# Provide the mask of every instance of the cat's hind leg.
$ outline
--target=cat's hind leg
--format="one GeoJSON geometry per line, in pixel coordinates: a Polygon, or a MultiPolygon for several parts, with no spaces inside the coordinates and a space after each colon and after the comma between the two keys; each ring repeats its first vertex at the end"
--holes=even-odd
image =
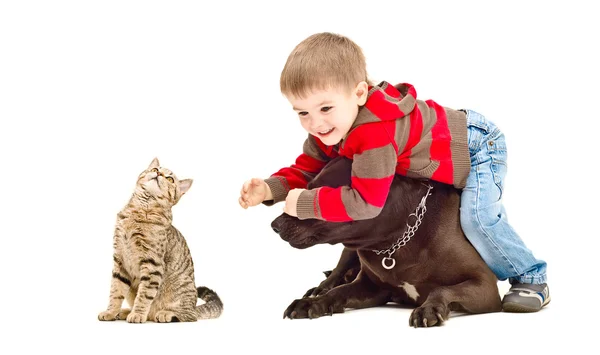
{"type": "Polygon", "coordinates": [[[166,287],[154,303],[150,312],[148,319],[158,323],[183,322],[195,322],[198,318],[196,314],[195,309],[197,298],[195,288],[193,293],[184,287],[177,286],[179,287],[166,287]]]}
{"type": "Polygon", "coordinates": [[[159,323],[178,322],[179,320],[176,315],[175,312],[168,310],[161,310],[156,313],[154,317],[154,321],[159,323]]]}

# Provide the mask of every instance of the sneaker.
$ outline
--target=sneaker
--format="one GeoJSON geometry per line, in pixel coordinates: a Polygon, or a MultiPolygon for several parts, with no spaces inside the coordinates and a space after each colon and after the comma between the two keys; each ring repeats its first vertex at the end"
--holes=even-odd
{"type": "Polygon", "coordinates": [[[531,284],[515,283],[505,295],[502,300],[503,311],[508,312],[536,312],[549,303],[550,299],[549,289],[546,284],[531,284]]]}

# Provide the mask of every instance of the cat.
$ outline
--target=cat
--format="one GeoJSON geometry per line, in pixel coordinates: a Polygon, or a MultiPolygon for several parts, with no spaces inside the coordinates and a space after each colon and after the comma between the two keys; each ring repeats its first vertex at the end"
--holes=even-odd
{"type": "Polygon", "coordinates": [[[134,192],[128,204],[118,213],[114,237],[114,260],[108,309],[97,316],[100,321],[125,320],[130,323],[143,323],[149,320],[162,323],[167,322],[191,322],[201,319],[218,318],[223,310],[223,303],[215,292],[205,287],[195,288],[193,261],[184,237],[172,224],[172,208],[191,187],[193,179],[180,180],[169,170],[160,166],[157,158],[139,175],[134,192]],[[125,297],[131,309],[121,309],[125,297]],[[197,306],[197,298],[204,300],[204,304],[197,306]]]}

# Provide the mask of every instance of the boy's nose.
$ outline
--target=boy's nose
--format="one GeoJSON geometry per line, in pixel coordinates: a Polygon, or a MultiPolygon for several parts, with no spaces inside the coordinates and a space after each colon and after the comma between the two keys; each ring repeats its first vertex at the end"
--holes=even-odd
{"type": "Polygon", "coordinates": [[[314,119],[311,125],[311,129],[314,131],[318,131],[323,130],[323,122],[321,121],[314,121],[314,119]]]}

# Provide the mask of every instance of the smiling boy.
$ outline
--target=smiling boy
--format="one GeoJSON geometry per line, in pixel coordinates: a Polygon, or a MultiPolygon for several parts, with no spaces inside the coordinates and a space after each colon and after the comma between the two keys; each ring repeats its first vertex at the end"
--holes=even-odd
{"type": "Polygon", "coordinates": [[[550,301],[546,280],[546,262],[536,259],[508,223],[501,199],[506,168],[506,149],[504,135],[495,125],[476,112],[469,110],[455,110],[443,107],[431,100],[418,101],[415,88],[409,84],[392,85],[384,81],[374,86],[368,79],[365,59],[360,47],[346,37],[329,33],[318,33],[304,40],[292,51],[281,74],[280,88],[299,116],[302,127],[309,133],[301,154],[293,165],[280,170],[267,179],[253,178],[243,184],[238,200],[243,209],[263,203],[269,205],[285,200],[284,212],[301,219],[312,218],[340,222],[373,218],[380,213],[388,195],[391,183],[395,174],[421,179],[432,179],[461,189],[461,225],[467,237],[499,279],[510,279],[512,287],[503,300],[504,311],[530,312],[539,310],[550,301]],[[340,155],[352,159],[352,185],[337,188],[325,187],[307,190],[306,185],[330,160],[340,155]]]}

